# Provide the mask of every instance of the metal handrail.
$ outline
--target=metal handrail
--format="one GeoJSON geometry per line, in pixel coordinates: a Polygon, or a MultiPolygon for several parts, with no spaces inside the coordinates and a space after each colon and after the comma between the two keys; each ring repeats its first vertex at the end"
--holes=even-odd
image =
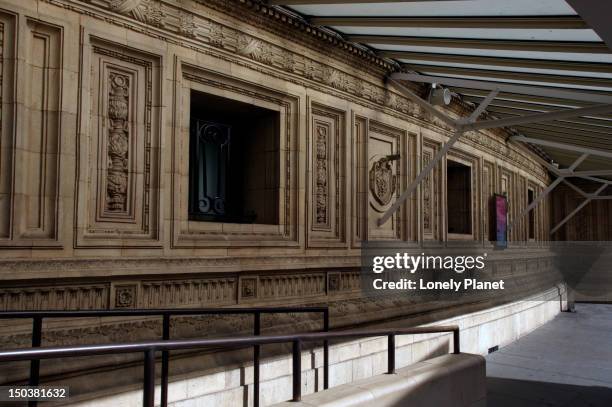
{"type": "Polygon", "coordinates": [[[144,352],[144,372],[143,407],[154,407],[155,391],[155,352],[162,351],[193,349],[208,347],[230,347],[255,346],[267,344],[292,342],[293,401],[301,401],[301,343],[342,338],[355,338],[388,336],[388,373],[395,373],[395,336],[399,335],[453,332],[453,353],[460,354],[460,342],[459,327],[455,325],[390,329],[378,329],[354,331],[326,332],[285,335],[238,337],[203,339],[151,341],[129,343],[54,347],[42,347],[35,349],[17,349],[0,351],[0,362],[49,359],[54,358],[144,352]]]}
{"type": "MultiPolygon", "coordinates": [[[[174,309],[141,309],[119,310],[82,310],[60,311],[14,311],[0,312],[0,319],[32,319],[32,348],[40,348],[42,340],[42,323],[44,318],[70,318],[136,316],[162,316],[162,340],[170,340],[170,316],[218,315],[223,314],[239,315],[250,314],[254,316],[254,335],[259,336],[261,332],[261,314],[282,313],[323,313],[323,332],[329,331],[329,307],[252,307],[250,308],[196,308],[174,309]]],[[[167,407],[169,366],[169,350],[162,350],[161,383],[161,407],[167,407]]],[[[260,345],[254,345],[254,407],[259,407],[259,389],[260,345]]],[[[40,381],[40,360],[32,359],[30,365],[29,386],[37,386],[40,381]]],[[[324,340],[324,388],[328,388],[329,378],[329,342],[324,340]]],[[[37,402],[31,401],[28,406],[36,407],[37,402]]]]}

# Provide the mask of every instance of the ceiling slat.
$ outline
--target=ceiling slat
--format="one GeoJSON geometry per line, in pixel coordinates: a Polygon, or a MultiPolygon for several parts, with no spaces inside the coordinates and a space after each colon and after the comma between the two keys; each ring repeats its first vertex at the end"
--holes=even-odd
{"type": "Polygon", "coordinates": [[[402,59],[433,62],[454,63],[510,67],[509,66],[539,69],[563,70],[602,73],[612,73],[612,65],[603,63],[590,63],[570,61],[535,59],[495,57],[487,57],[467,55],[444,54],[420,52],[398,51],[379,51],[378,55],[382,57],[391,58],[402,60],[402,59]]]}
{"type": "Polygon", "coordinates": [[[482,78],[511,79],[509,80],[541,82],[556,84],[571,84],[598,87],[608,87],[612,89],[612,79],[598,78],[568,75],[561,75],[534,73],[530,73],[511,71],[464,68],[462,67],[451,67],[431,65],[413,64],[406,64],[406,66],[417,71],[424,72],[429,75],[442,74],[446,74],[468,76],[474,76],[482,78]]]}
{"type": "Polygon", "coordinates": [[[421,37],[405,36],[363,35],[347,35],[347,40],[360,43],[370,44],[400,45],[429,47],[487,49],[525,51],[550,52],[573,53],[611,53],[604,42],[560,41],[512,40],[478,39],[421,37]]]}
{"type": "Polygon", "coordinates": [[[313,17],[309,19],[310,23],[317,26],[343,26],[366,27],[413,27],[436,28],[483,28],[506,29],[589,29],[588,25],[578,16],[551,16],[499,17],[495,16],[491,17],[352,17],[313,17]]]}
{"type": "MultiPolygon", "coordinates": [[[[532,114],[552,111],[556,111],[567,110],[565,109],[534,109],[514,107],[499,107],[495,104],[491,104],[489,109],[486,110],[493,111],[490,109],[495,109],[495,111],[519,115],[532,114]]],[[[612,121],[606,120],[604,119],[612,119],[612,115],[601,114],[593,117],[601,118],[599,120],[600,123],[608,124],[612,124],[612,121]]],[[[590,118],[585,120],[591,120],[595,123],[598,119],[592,119],[590,118]]],[[[570,120],[574,120],[577,118],[573,118],[570,120]]]]}

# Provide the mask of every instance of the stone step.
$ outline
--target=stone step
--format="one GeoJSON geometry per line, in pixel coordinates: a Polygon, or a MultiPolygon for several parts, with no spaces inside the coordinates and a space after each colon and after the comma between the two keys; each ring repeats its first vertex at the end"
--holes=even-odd
{"type": "Polygon", "coordinates": [[[486,406],[486,370],[484,356],[464,353],[461,354],[448,354],[434,358],[397,370],[395,374],[386,374],[364,379],[305,396],[298,402],[284,402],[271,407],[363,407],[375,405],[379,407],[392,406],[424,406],[449,407],[486,406]]]}

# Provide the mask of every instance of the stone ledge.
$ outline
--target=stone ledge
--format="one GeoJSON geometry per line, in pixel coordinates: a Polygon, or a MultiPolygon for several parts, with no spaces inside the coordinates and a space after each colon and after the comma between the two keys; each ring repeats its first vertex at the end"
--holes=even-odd
{"type": "Polygon", "coordinates": [[[380,407],[403,405],[468,406],[483,405],[486,397],[486,370],[484,356],[470,354],[448,354],[424,361],[408,367],[397,370],[396,374],[391,375],[387,374],[360,380],[324,391],[305,396],[301,402],[285,402],[273,405],[275,407],[330,407],[367,406],[373,403],[380,407]]]}

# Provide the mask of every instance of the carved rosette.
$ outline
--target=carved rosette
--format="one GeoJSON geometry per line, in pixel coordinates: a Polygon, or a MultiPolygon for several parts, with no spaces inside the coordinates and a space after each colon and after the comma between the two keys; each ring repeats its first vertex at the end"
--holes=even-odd
{"type": "Polygon", "coordinates": [[[128,129],[129,111],[128,105],[129,101],[129,78],[124,75],[116,73],[110,73],[109,81],[110,85],[108,108],[109,129],[107,153],[108,157],[107,180],[106,192],[107,196],[106,203],[106,210],[113,213],[120,212],[127,212],[127,197],[128,175],[129,133],[128,129]]]}
{"type": "Polygon", "coordinates": [[[396,178],[393,172],[392,162],[385,157],[383,157],[373,162],[369,174],[370,178],[369,181],[370,191],[377,203],[383,207],[388,205],[390,203],[396,188],[396,178]]]}
{"type": "Polygon", "coordinates": [[[316,157],[315,171],[316,183],[316,223],[320,225],[328,225],[328,201],[329,197],[328,184],[328,129],[323,126],[317,126],[316,131],[315,151],[316,157]]]}

